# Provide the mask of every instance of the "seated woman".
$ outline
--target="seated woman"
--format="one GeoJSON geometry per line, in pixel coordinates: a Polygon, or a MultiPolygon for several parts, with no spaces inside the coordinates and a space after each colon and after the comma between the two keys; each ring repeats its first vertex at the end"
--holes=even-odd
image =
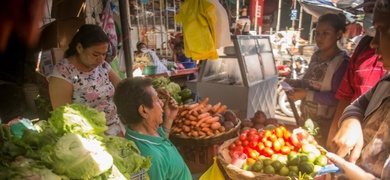
{"type": "Polygon", "coordinates": [[[147,45],[143,42],[141,41],[137,43],[136,48],[137,46],[137,51],[135,52],[135,56],[133,66],[133,70],[134,70],[141,66],[149,66],[153,65],[157,66],[157,74],[163,73],[168,71],[167,67],[164,64],[159,58],[153,50],[147,48],[147,45]]]}
{"type": "Polygon", "coordinates": [[[176,62],[193,62],[192,59],[185,56],[184,46],[184,42],[180,41],[182,42],[179,42],[174,45],[174,49],[175,53],[173,55],[173,61],[176,62]]]}
{"type": "Polygon", "coordinates": [[[134,141],[137,146],[140,150],[142,155],[146,157],[151,156],[152,167],[147,171],[151,179],[162,179],[183,180],[192,179],[191,174],[183,159],[175,147],[168,138],[173,121],[178,112],[178,107],[176,101],[164,90],[159,90],[159,94],[153,87],[151,78],[146,78],[137,77],[133,78],[128,78],[119,83],[114,98],[114,102],[116,103],[121,120],[126,125],[126,131],[125,138],[134,141]],[[159,96],[165,98],[165,102],[159,99],[159,96]]]}

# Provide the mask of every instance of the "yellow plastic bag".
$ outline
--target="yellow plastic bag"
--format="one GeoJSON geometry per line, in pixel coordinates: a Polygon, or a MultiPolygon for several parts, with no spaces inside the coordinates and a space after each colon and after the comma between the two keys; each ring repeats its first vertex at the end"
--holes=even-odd
{"type": "Polygon", "coordinates": [[[221,171],[218,166],[216,161],[216,157],[214,157],[214,162],[212,166],[198,179],[201,180],[225,180],[225,179],[221,171]]]}

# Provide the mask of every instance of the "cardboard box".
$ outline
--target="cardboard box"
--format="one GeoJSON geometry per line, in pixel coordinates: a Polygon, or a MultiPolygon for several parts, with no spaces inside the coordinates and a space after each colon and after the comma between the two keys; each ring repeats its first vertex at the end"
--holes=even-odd
{"type": "Polygon", "coordinates": [[[40,51],[40,52],[36,54],[36,56],[38,60],[38,72],[44,75],[45,76],[49,75],[52,71],[55,64],[57,63],[62,59],[63,59],[66,48],[52,48],[52,49],[40,51]]]}
{"type": "Polygon", "coordinates": [[[38,46],[38,49],[45,50],[53,48],[67,48],[73,37],[81,26],[85,24],[85,19],[75,18],[66,18],[68,19],[63,19],[54,21],[42,27],[42,31],[40,39],[40,42],[38,46]]]}

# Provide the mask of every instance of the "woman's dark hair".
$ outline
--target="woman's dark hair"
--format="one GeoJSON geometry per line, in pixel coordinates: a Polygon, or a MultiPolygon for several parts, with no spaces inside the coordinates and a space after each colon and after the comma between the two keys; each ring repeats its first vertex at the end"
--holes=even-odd
{"type": "Polygon", "coordinates": [[[180,47],[180,48],[184,49],[184,42],[182,41],[175,43],[174,47],[175,49],[180,47]]]}
{"type": "Polygon", "coordinates": [[[104,32],[102,28],[96,25],[89,24],[85,24],[80,27],[78,31],[73,37],[71,42],[70,43],[68,48],[65,53],[64,57],[67,58],[78,53],[76,49],[77,44],[79,43],[81,44],[83,48],[86,48],[103,43],[109,43],[109,39],[108,34],[104,32]]]}
{"type": "Polygon", "coordinates": [[[374,9],[377,11],[385,12],[389,12],[390,10],[390,0],[376,0],[375,7],[374,9]]]}
{"type": "Polygon", "coordinates": [[[340,29],[344,34],[346,31],[346,25],[347,27],[346,21],[346,17],[342,13],[336,14],[328,13],[319,17],[318,22],[318,23],[329,22],[335,30],[337,33],[340,29]]]}
{"type": "Polygon", "coordinates": [[[117,112],[121,120],[125,124],[136,124],[142,121],[142,117],[138,111],[140,105],[143,105],[149,108],[153,108],[153,101],[152,97],[150,93],[146,88],[152,85],[152,79],[139,77],[135,77],[133,78],[127,78],[121,81],[116,88],[114,97],[114,101],[117,107],[117,112]]]}

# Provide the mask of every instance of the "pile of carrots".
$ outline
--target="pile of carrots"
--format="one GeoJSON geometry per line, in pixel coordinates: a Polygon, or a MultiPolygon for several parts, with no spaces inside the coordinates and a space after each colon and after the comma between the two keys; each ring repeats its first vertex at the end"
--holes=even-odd
{"type": "Polygon", "coordinates": [[[180,106],[178,114],[173,123],[172,130],[173,133],[180,134],[187,136],[194,137],[213,136],[225,131],[225,127],[223,127],[219,119],[224,117],[220,114],[227,111],[227,106],[223,105],[219,102],[214,105],[209,104],[209,98],[205,98],[205,99],[198,103],[187,105],[180,106]]]}

